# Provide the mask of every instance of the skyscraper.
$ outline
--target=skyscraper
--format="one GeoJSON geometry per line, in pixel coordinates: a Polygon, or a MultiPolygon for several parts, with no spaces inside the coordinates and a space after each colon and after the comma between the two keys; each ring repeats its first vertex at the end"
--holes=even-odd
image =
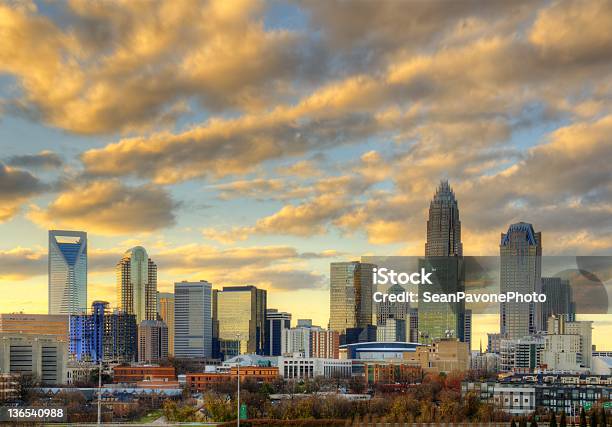
{"type": "MultiPolygon", "coordinates": [[[[374,308],[376,321],[376,325],[384,326],[387,319],[391,318],[403,320],[408,320],[410,308],[410,304],[407,302],[396,302],[398,301],[391,302],[387,300],[376,303],[374,308]]],[[[400,284],[394,284],[385,292],[389,294],[400,295],[406,291],[400,284]]]]}
{"type": "Polygon", "coordinates": [[[229,286],[216,293],[217,297],[216,308],[219,333],[220,352],[227,358],[241,354],[250,353],[263,354],[264,348],[265,326],[265,317],[267,306],[267,292],[254,286],[229,286]]]}
{"type": "Polygon", "coordinates": [[[87,233],[80,231],[49,230],[48,273],[48,314],[77,314],[86,310],[87,304],[87,233]]]}
{"type": "Polygon", "coordinates": [[[442,180],[430,204],[429,213],[429,217],[427,223],[427,239],[425,245],[425,257],[441,257],[462,256],[461,225],[459,218],[459,213],[458,204],[454,193],[447,180],[442,180]]]}
{"type": "Polygon", "coordinates": [[[202,280],[198,282],[190,282],[186,281],[175,283],[174,302],[174,353],[177,358],[210,358],[212,354],[212,286],[209,282],[202,280]]]}
{"type": "MultiPolygon", "coordinates": [[[[501,233],[500,254],[500,293],[515,292],[523,294],[529,294],[534,292],[541,293],[541,259],[542,249],[540,232],[535,233],[533,225],[523,222],[510,225],[507,233],[501,233]]],[[[518,339],[535,333],[543,329],[542,320],[542,308],[540,303],[510,302],[500,303],[500,331],[503,336],[510,339],[518,339]]]]}
{"type": "Polygon", "coordinates": [[[160,317],[168,327],[168,351],[169,355],[174,355],[174,343],[175,307],[175,298],[173,293],[158,293],[157,304],[157,311],[160,317]]]}
{"type": "Polygon", "coordinates": [[[542,277],[542,292],[546,297],[546,302],[542,304],[543,313],[542,317],[543,321],[543,325],[546,330],[548,318],[553,315],[564,315],[567,321],[575,321],[575,309],[574,304],[572,301],[572,291],[569,280],[562,279],[557,277],[542,277]]]}
{"type": "Polygon", "coordinates": [[[452,303],[432,302],[424,302],[423,293],[427,291],[436,294],[449,294],[464,291],[464,266],[462,257],[461,226],[459,215],[458,203],[448,181],[443,180],[438,187],[430,204],[427,226],[427,239],[425,245],[425,259],[419,261],[419,268],[423,268],[427,271],[432,273],[432,284],[419,286],[419,303],[418,310],[419,342],[428,343],[438,339],[452,337],[464,341],[465,315],[465,304],[461,302],[452,303]]]}
{"type": "Polygon", "coordinates": [[[264,348],[264,354],[271,356],[278,356],[282,355],[282,344],[283,330],[291,328],[291,313],[280,312],[276,309],[267,309],[266,314],[266,328],[264,348]]]}
{"type": "Polygon", "coordinates": [[[372,271],[376,265],[354,261],[352,262],[336,262],[330,264],[330,312],[329,329],[337,331],[341,334],[345,333],[347,328],[363,328],[372,323],[372,302],[373,286],[372,271]]]}
{"type": "Polygon", "coordinates": [[[157,266],[148,256],[146,251],[143,247],[137,246],[127,251],[118,263],[116,267],[117,285],[117,300],[119,309],[128,314],[135,314],[138,325],[144,320],[156,320],[157,301],[157,266]]]}

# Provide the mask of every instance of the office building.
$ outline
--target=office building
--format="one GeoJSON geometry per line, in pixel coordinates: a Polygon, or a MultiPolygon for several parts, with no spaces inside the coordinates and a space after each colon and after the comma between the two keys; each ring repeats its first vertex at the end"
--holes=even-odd
{"type": "Polygon", "coordinates": [[[471,357],[470,364],[471,370],[487,374],[496,373],[499,371],[500,359],[500,355],[493,353],[483,353],[479,351],[471,351],[471,357]]]}
{"type": "Polygon", "coordinates": [[[264,354],[271,356],[280,356],[282,353],[282,347],[283,331],[291,328],[291,313],[280,312],[276,309],[267,309],[266,314],[266,328],[264,348],[264,354]]]}
{"type": "Polygon", "coordinates": [[[93,301],[90,314],[71,315],[69,319],[69,353],[72,360],[83,362],[92,362],[97,363],[101,360],[121,363],[136,361],[137,345],[137,330],[135,315],[130,315],[117,311],[111,313],[108,302],[102,301],[93,301]]]}
{"type": "MultiPolygon", "coordinates": [[[[509,226],[507,233],[501,233],[500,254],[500,293],[516,292],[522,294],[541,293],[541,270],[542,238],[540,232],[535,232],[531,224],[520,222],[509,226]]],[[[500,303],[500,331],[503,336],[510,339],[515,339],[534,334],[543,329],[542,314],[542,303],[508,302],[500,303]]]]}
{"type": "Polygon", "coordinates": [[[277,367],[263,366],[241,366],[240,370],[236,367],[232,367],[228,370],[217,370],[201,373],[189,373],[185,375],[186,387],[193,392],[199,391],[200,392],[206,391],[220,384],[235,384],[238,378],[238,371],[239,373],[241,382],[248,381],[252,381],[258,383],[272,383],[279,379],[279,370],[277,367]]]}
{"type": "Polygon", "coordinates": [[[202,280],[197,282],[190,282],[186,281],[175,283],[174,294],[174,329],[175,333],[174,342],[176,358],[210,358],[212,354],[212,334],[213,330],[212,319],[212,286],[209,282],[202,280]]]}
{"type": "Polygon", "coordinates": [[[542,348],[540,357],[541,369],[549,371],[560,371],[573,372],[586,371],[581,367],[582,361],[580,342],[580,338],[578,335],[560,334],[553,334],[544,336],[544,347],[542,348]]]}
{"type": "Polygon", "coordinates": [[[487,353],[489,353],[500,354],[501,342],[502,337],[500,333],[487,333],[487,353]]]}
{"type": "Polygon", "coordinates": [[[464,266],[462,257],[461,226],[458,205],[454,192],[447,181],[442,181],[438,187],[430,204],[427,225],[427,239],[425,245],[425,259],[419,260],[419,268],[432,273],[431,280],[432,284],[418,287],[419,297],[418,315],[419,331],[419,343],[429,343],[440,339],[455,338],[464,341],[465,313],[465,306],[464,302],[445,303],[441,302],[424,302],[423,292],[429,292],[436,294],[451,294],[464,291],[464,266]]]}
{"type": "Polygon", "coordinates": [[[0,372],[13,374],[30,375],[38,379],[44,385],[57,385],[66,383],[66,370],[68,358],[67,349],[67,342],[59,341],[50,335],[18,334],[0,333],[0,372]]]}
{"type": "Polygon", "coordinates": [[[471,349],[472,333],[472,310],[467,308],[464,312],[464,321],[463,342],[467,343],[468,345],[468,349],[472,350],[471,349]]]}
{"type": "Polygon", "coordinates": [[[113,366],[113,383],[135,383],[147,380],[161,380],[172,381],[177,379],[175,368],[172,366],[139,366],[113,366]]]}
{"type": "Polygon", "coordinates": [[[146,251],[142,246],[137,246],[127,251],[118,263],[116,267],[117,287],[117,298],[118,308],[122,311],[128,314],[135,314],[138,325],[144,320],[156,320],[157,314],[157,266],[148,256],[146,251]]]}
{"type": "Polygon", "coordinates": [[[240,354],[250,353],[263,354],[265,338],[265,318],[267,307],[267,294],[265,290],[258,289],[254,286],[225,286],[222,291],[217,292],[216,310],[219,332],[218,332],[220,351],[226,359],[240,354]]]}
{"type": "Polygon", "coordinates": [[[68,315],[33,314],[17,313],[5,313],[0,315],[0,333],[38,334],[41,335],[50,335],[61,341],[68,342],[68,315]]]}
{"type": "Polygon", "coordinates": [[[319,328],[312,328],[310,332],[310,357],[319,358],[330,358],[335,359],[339,358],[339,353],[340,335],[337,331],[323,330],[319,328]]]}
{"type": "Polygon", "coordinates": [[[300,326],[295,328],[285,329],[282,331],[281,350],[281,355],[289,355],[300,354],[306,357],[311,357],[311,336],[314,331],[322,331],[321,327],[311,326],[300,326]]]}
{"type": "Polygon", "coordinates": [[[565,315],[553,315],[548,318],[547,324],[548,334],[551,335],[573,335],[579,337],[579,362],[580,367],[588,369],[592,367],[592,325],[593,321],[567,321],[565,315]]]}
{"type": "Polygon", "coordinates": [[[546,297],[546,302],[542,304],[542,316],[544,329],[546,329],[549,317],[553,315],[564,315],[567,321],[575,321],[575,306],[572,300],[572,291],[569,280],[562,279],[557,277],[541,277],[542,288],[542,292],[546,297]]]}
{"type": "Polygon", "coordinates": [[[87,233],[80,231],[49,230],[48,271],[48,313],[52,315],[63,314],[77,314],[86,310],[87,302],[87,233]]]}
{"type": "Polygon", "coordinates": [[[372,301],[373,287],[372,270],[375,266],[371,264],[355,261],[351,262],[336,262],[330,264],[330,312],[329,329],[344,334],[348,328],[363,328],[372,323],[372,301]]]}
{"type": "Polygon", "coordinates": [[[138,327],[138,359],[140,363],[156,364],[168,358],[168,331],[167,327],[163,321],[153,320],[143,320],[138,327]]]}
{"type": "Polygon", "coordinates": [[[533,372],[541,366],[541,352],[544,347],[544,336],[540,335],[534,335],[516,339],[500,339],[500,371],[503,372],[529,373],[533,372]]]}
{"type": "Polygon", "coordinates": [[[406,320],[402,319],[396,319],[391,317],[387,318],[384,325],[378,325],[376,330],[377,336],[376,341],[383,342],[406,342],[406,320]]]}
{"type": "Polygon", "coordinates": [[[409,327],[407,327],[407,333],[409,336],[407,337],[409,342],[413,342],[415,343],[419,341],[419,335],[418,331],[419,327],[418,320],[418,308],[410,308],[408,315],[408,321],[409,327]]]}
{"type": "Polygon", "coordinates": [[[174,328],[175,326],[174,309],[175,301],[173,293],[162,292],[158,292],[157,305],[158,305],[157,310],[159,317],[168,327],[168,352],[170,356],[174,355],[174,340],[175,332],[174,328]]]}
{"type": "MultiPolygon", "coordinates": [[[[374,302],[375,320],[375,325],[384,325],[387,319],[391,318],[403,320],[407,320],[409,316],[410,306],[408,302],[396,302],[398,301],[391,302],[387,299],[382,302],[374,302]]],[[[390,294],[399,295],[407,291],[400,285],[396,284],[390,287],[385,293],[390,294]]]]}
{"type": "Polygon", "coordinates": [[[454,339],[434,340],[430,345],[417,347],[414,353],[408,352],[404,353],[404,360],[414,360],[418,362],[423,371],[428,373],[453,372],[464,372],[470,369],[470,352],[467,343],[454,339]]]}

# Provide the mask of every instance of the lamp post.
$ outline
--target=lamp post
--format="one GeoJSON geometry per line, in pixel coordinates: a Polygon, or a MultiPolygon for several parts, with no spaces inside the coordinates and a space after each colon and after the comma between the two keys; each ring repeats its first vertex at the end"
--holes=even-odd
{"type": "MultiPolygon", "coordinates": [[[[237,359],[237,427],[240,427],[240,363],[239,356],[237,359]]],[[[238,348],[238,356],[240,355],[240,341],[241,333],[236,333],[238,348]]]]}

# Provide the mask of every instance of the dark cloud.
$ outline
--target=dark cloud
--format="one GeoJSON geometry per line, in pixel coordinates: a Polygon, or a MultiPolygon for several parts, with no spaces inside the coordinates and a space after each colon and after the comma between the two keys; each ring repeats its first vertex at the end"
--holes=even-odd
{"type": "Polygon", "coordinates": [[[13,166],[35,169],[53,169],[61,167],[63,163],[62,158],[56,153],[49,151],[43,151],[37,154],[30,154],[10,156],[7,160],[7,164],[13,166]]]}

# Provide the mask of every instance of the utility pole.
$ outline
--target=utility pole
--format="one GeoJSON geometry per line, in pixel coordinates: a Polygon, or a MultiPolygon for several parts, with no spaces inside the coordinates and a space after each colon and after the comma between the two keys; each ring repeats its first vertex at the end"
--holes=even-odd
{"type": "Polygon", "coordinates": [[[97,423],[99,427],[101,424],[101,399],[102,377],[102,359],[100,356],[99,363],[99,370],[98,375],[99,373],[98,384],[98,393],[97,412],[97,423]]]}
{"type": "MultiPolygon", "coordinates": [[[[237,427],[240,427],[240,362],[239,357],[238,358],[237,365],[237,427]]],[[[239,333],[237,334],[236,334],[238,346],[238,356],[241,354],[240,353],[240,347],[241,345],[240,340],[241,334],[239,333]]]]}

